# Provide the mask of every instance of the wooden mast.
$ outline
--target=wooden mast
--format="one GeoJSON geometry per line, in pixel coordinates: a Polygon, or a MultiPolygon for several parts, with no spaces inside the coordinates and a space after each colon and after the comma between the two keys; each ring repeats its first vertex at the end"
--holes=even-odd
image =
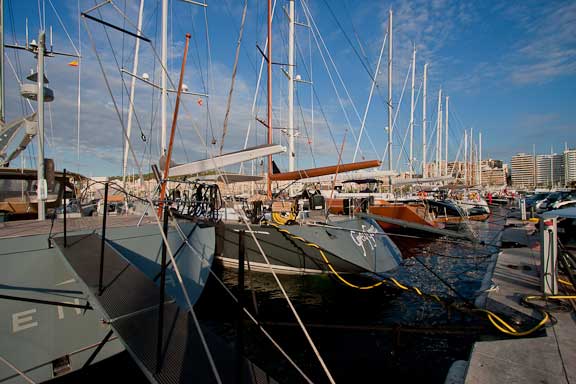
{"type": "MultiPolygon", "coordinates": [[[[163,203],[166,193],[166,187],[169,174],[173,144],[178,115],[184,75],[189,43],[191,35],[187,32],[182,63],[176,99],[170,136],[169,144],[166,155],[164,167],[164,176],[162,182],[161,190],[158,209],[158,216],[162,216],[163,203]]],[[[165,71],[166,67],[161,69],[165,71]]]]}

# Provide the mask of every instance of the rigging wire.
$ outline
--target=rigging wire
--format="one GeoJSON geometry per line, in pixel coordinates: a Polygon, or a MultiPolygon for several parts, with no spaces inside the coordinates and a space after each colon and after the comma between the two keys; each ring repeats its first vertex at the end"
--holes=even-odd
{"type": "MultiPolygon", "coordinates": [[[[349,127],[353,135],[355,140],[359,140],[355,131],[352,127],[338,91],[333,79],[319,42],[319,40],[322,44],[338,78],[340,83],[346,94],[354,112],[359,122],[363,121],[362,120],[349,92],[331,55],[328,49],[312,15],[306,3],[306,1],[302,0],[302,3],[308,23],[313,29],[313,36],[318,49],[325,66],[330,79],[340,104],[349,127]]],[[[370,143],[375,153],[378,153],[369,135],[367,135],[370,143]]]]}
{"type": "MultiPolygon", "coordinates": [[[[18,75],[23,73],[22,67],[20,59],[19,50],[14,50],[14,55],[15,60],[16,70],[15,71],[12,65],[9,60],[9,56],[5,51],[4,55],[8,60],[10,65],[15,73],[15,76],[20,86],[21,82],[18,75]]],[[[8,0],[8,10],[11,28],[13,43],[14,45],[18,45],[17,44],[15,25],[13,10],[13,5],[12,0],[8,0]]],[[[20,98],[20,104],[22,115],[26,115],[26,106],[24,98],[20,98]]],[[[30,100],[26,99],[31,110],[34,112],[34,109],[31,104],[30,100]]]]}
{"type": "Polygon", "coordinates": [[[233,92],[237,72],[239,55],[240,51],[244,28],[246,18],[247,4],[248,6],[247,0],[244,0],[244,4],[243,8],[240,28],[238,37],[234,63],[232,73],[230,88],[228,95],[222,133],[219,152],[221,156],[222,154],[225,138],[227,131],[233,92]]]}
{"type": "Polygon", "coordinates": [[[359,53],[346,32],[330,6],[328,1],[322,0],[328,9],[330,14],[333,18],[339,28],[342,32],[346,40],[350,46],[361,63],[366,72],[372,81],[376,83],[375,77],[373,77],[371,72],[368,67],[367,62],[359,53]]]}
{"type": "Polygon", "coordinates": [[[302,121],[302,124],[304,128],[308,145],[307,145],[310,151],[310,153],[313,163],[314,167],[317,167],[316,159],[315,156],[311,143],[310,133],[307,126],[302,106],[300,99],[298,87],[295,87],[296,100],[298,105],[298,109],[300,113],[302,121]]]}
{"type": "MultiPolygon", "coordinates": [[[[215,377],[218,383],[221,383],[220,377],[215,365],[210,351],[206,343],[204,336],[197,319],[187,291],[184,286],[183,280],[178,268],[174,260],[174,255],[170,245],[162,227],[161,221],[158,216],[157,212],[153,208],[152,213],[156,221],[159,231],[166,248],[168,254],[173,264],[173,267],[187,302],[193,320],[198,332],[201,341],[215,377]]],[[[109,93],[113,101],[114,108],[119,119],[125,139],[129,144],[128,146],[132,155],[133,159],[136,163],[139,173],[141,179],[143,179],[142,170],[134,151],[126,132],[119,110],[107,77],[104,70],[103,64],[99,55],[92,35],[85,19],[83,19],[93,50],[96,56],[109,93]]],[[[150,205],[154,205],[150,195],[148,194],[147,198],[150,205]]]]}
{"type": "MultiPolygon", "coordinates": [[[[103,65],[95,45],[94,40],[85,19],[83,19],[93,49],[95,53],[109,93],[112,99],[115,110],[120,119],[120,113],[118,109],[117,104],[109,84],[108,78],[105,73],[103,65]]],[[[163,241],[166,245],[167,251],[172,261],[175,266],[173,253],[166,237],[162,230],[159,218],[155,210],[152,210],[160,231],[163,241]]],[[[142,170],[141,166],[137,161],[132,145],[128,145],[133,158],[136,163],[140,177],[142,177],[142,170]]],[[[306,335],[313,349],[317,352],[317,351],[305,328],[302,323],[302,330],[306,335]]],[[[180,285],[182,288],[186,297],[187,297],[187,293],[183,286],[183,282],[180,275],[177,270],[176,270],[180,285]]],[[[193,126],[199,135],[200,142],[203,140],[202,135],[199,134],[198,128],[194,123],[193,126]]],[[[125,129],[121,121],[121,126],[126,140],[131,141],[126,136],[125,129]]],[[[150,194],[147,195],[148,204],[153,205],[150,194]]],[[[259,248],[261,253],[265,256],[257,240],[255,241],[259,248]]],[[[295,312],[295,308],[291,304],[288,297],[285,298],[289,301],[291,309],[295,312]]],[[[159,56],[152,45],[152,49],[156,57],[159,56]]],[[[190,310],[194,317],[193,309],[190,304],[190,310]]],[[[245,223],[249,229],[251,225],[246,221],[245,223]]],[[[217,167],[217,172],[221,174],[221,170],[217,167]]],[[[167,76],[170,82],[172,83],[170,76],[167,76]]],[[[283,290],[282,284],[279,284],[281,289],[283,290]]],[[[203,333],[199,330],[201,338],[203,333]]],[[[294,315],[299,319],[297,313],[294,315]]],[[[318,357],[321,361],[321,357],[317,354],[318,357]]],[[[209,351],[206,347],[207,353],[209,353],[209,351]]],[[[202,143],[206,146],[206,142],[202,143]]],[[[185,108],[184,103],[182,108],[185,108]]],[[[252,235],[254,236],[253,232],[251,231],[252,235]]],[[[326,371],[328,376],[330,374],[326,371]]]]}
{"type": "MultiPolygon", "coordinates": [[[[208,21],[207,6],[204,8],[205,34],[207,55],[208,59],[207,66],[207,86],[206,93],[211,95],[211,92],[214,88],[213,77],[212,73],[213,69],[212,61],[211,48],[210,38],[208,25],[208,21]]],[[[209,97],[206,101],[207,118],[212,138],[211,144],[215,145],[216,142],[211,114],[210,109],[210,101],[209,97]]]]}

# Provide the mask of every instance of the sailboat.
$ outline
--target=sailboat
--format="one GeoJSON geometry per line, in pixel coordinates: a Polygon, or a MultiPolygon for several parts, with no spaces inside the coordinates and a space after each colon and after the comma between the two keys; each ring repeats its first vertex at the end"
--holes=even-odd
{"type": "MultiPolygon", "coordinates": [[[[122,352],[128,350],[153,382],[165,380],[185,380],[195,377],[214,378],[202,343],[205,331],[192,325],[192,307],[202,292],[214,255],[214,227],[193,221],[183,222],[170,226],[166,224],[161,232],[157,220],[147,218],[139,221],[137,217],[110,217],[108,223],[105,209],[102,222],[97,218],[46,220],[46,210],[52,201],[60,203],[70,175],[44,171],[44,152],[39,150],[38,171],[27,171],[2,169],[3,175],[16,179],[24,195],[34,191],[38,199],[28,203],[27,210],[37,213],[38,221],[16,221],[0,224],[0,255],[3,264],[0,291],[0,316],[3,320],[0,335],[0,382],[41,382],[70,373],[122,352]],[[158,318],[166,316],[165,329],[168,333],[150,342],[150,330],[163,329],[158,318]],[[173,364],[181,357],[186,363],[193,355],[203,368],[173,364]],[[162,346],[155,362],[151,363],[144,354],[157,345],[162,346]],[[169,269],[165,260],[166,252],[170,255],[171,261],[169,269]],[[52,175],[53,179],[45,180],[45,174],[52,175]]],[[[229,359],[231,349],[216,336],[209,334],[206,344],[218,351],[216,363],[220,368],[242,358],[232,349],[233,358],[229,359]]],[[[32,48],[38,63],[38,89],[44,89],[43,55],[50,52],[45,46],[45,31],[40,31],[38,42],[32,48]]],[[[38,137],[43,149],[43,96],[49,95],[41,93],[35,97],[38,102],[38,137]]],[[[224,382],[233,382],[239,377],[227,372],[224,382]]],[[[242,375],[253,375],[256,366],[250,366],[242,375]]],[[[4,182],[2,192],[20,192],[10,190],[4,182]]],[[[9,124],[7,128],[12,132],[18,124],[9,124]]],[[[17,208],[9,213],[18,213],[17,208]]]]}
{"type": "MultiPolygon", "coordinates": [[[[325,199],[319,192],[311,194],[305,191],[295,199],[281,200],[272,196],[272,181],[293,181],[311,177],[332,175],[348,171],[375,167],[380,165],[380,161],[370,161],[338,165],[302,170],[294,170],[294,135],[292,123],[288,123],[290,172],[274,172],[273,155],[268,155],[267,190],[268,204],[271,211],[268,217],[263,216],[260,208],[253,209],[246,215],[241,213],[235,220],[224,220],[217,227],[216,257],[224,266],[238,268],[239,232],[246,230],[246,223],[252,222],[246,234],[246,262],[252,270],[292,274],[376,274],[385,273],[397,268],[401,260],[400,251],[373,219],[349,216],[327,214],[325,199]]],[[[272,19],[268,17],[267,71],[267,113],[268,145],[272,145],[272,19]]],[[[287,75],[289,83],[289,122],[293,122],[294,62],[294,3],[290,2],[289,18],[291,35],[289,41],[289,62],[287,75]]]]}

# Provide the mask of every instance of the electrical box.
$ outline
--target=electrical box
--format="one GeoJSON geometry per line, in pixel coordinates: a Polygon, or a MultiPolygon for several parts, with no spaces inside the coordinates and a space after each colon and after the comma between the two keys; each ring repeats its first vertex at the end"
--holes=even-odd
{"type": "Polygon", "coordinates": [[[557,218],[549,218],[540,221],[541,245],[541,284],[542,292],[546,295],[556,295],[558,292],[558,284],[557,280],[558,268],[558,258],[557,260],[558,250],[557,223],[557,218]]]}

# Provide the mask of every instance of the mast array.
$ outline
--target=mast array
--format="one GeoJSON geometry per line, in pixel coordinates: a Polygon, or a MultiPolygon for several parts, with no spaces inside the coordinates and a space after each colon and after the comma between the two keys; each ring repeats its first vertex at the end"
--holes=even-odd
{"type": "MultiPolygon", "coordinates": [[[[393,52],[392,48],[393,40],[393,33],[392,29],[393,15],[392,9],[389,9],[389,13],[388,36],[389,40],[388,45],[388,108],[388,170],[392,172],[392,143],[393,121],[392,94],[392,56],[393,52]]],[[[391,181],[391,176],[390,176],[388,181],[391,181]]],[[[391,187],[391,182],[389,183],[391,187]]]]}
{"type": "MultiPolygon", "coordinates": [[[[267,13],[267,33],[268,37],[267,58],[267,123],[268,135],[267,139],[268,144],[272,144],[272,0],[268,0],[267,13]]],[[[267,180],[267,194],[270,199],[272,196],[271,180],[270,177],[273,171],[272,160],[272,155],[268,155],[267,180]]]]}
{"type": "Polygon", "coordinates": [[[39,34],[37,50],[38,71],[37,76],[38,89],[37,100],[38,128],[38,132],[37,137],[38,141],[37,160],[37,204],[38,220],[41,221],[45,220],[46,215],[45,202],[47,198],[47,184],[44,173],[45,173],[44,166],[44,67],[45,45],[45,33],[42,29],[39,34]]]}
{"type": "Polygon", "coordinates": [[[427,134],[426,130],[427,120],[427,112],[426,108],[427,104],[427,74],[428,64],[425,62],[423,72],[423,105],[422,140],[422,147],[423,145],[422,154],[422,172],[423,178],[427,178],[427,134]]]}
{"type": "Polygon", "coordinates": [[[449,130],[448,132],[449,126],[448,121],[449,98],[447,95],[445,98],[445,143],[444,141],[445,147],[445,154],[444,175],[449,176],[448,167],[449,156],[448,155],[448,148],[449,130]]]}
{"type": "Polygon", "coordinates": [[[409,128],[410,130],[410,136],[409,159],[409,174],[412,179],[414,174],[413,165],[413,159],[414,161],[413,152],[414,126],[414,110],[415,104],[414,106],[415,88],[415,76],[416,54],[416,48],[414,43],[413,49],[412,60],[411,70],[412,68],[411,87],[411,97],[410,120],[409,128]]]}
{"type": "MultiPolygon", "coordinates": [[[[134,111],[134,101],[135,93],[136,77],[132,76],[130,85],[129,108],[127,121],[126,138],[124,147],[123,162],[123,174],[122,172],[124,188],[126,186],[126,170],[127,166],[129,142],[131,135],[132,122],[134,111]]],[[[139,54],[140,44],[140,40],[138,37],[135,42],[134,55],[132,71],[133,75],[138,73],[139,54]]],[[[139,36],[141,35],[144,4],[144,0],[140,0],[136,34],[139,36]]]]}
{"type": "Polygon", "coordinates": [[[290,172],[295,171],[295,147],[294,124],[294,47],[294,30],[295,22],[294,5],[294,0],[289,0],[289,12],[288,19],[289,17],[288,51],[288,124],[287,128],[288,142],[288,167],[290,172]]]}
{"type": "Polygon", "coordinates": [[[436,141],[436,158],[435,175],[436,177],[441,176],[441,162],[442,158],[441,154],[442,140],[442,89],[440,89],[438,93],[437,117],[436,141]]]}
{"type": "Polygon", "coordinates": [[[166,152],[166,142],[167,118],[166,114],[167,102],[167,73],[168,69],[167,62],[167,54],[168,44],[167,39],[168,31],[167,33],[168,15],[168,0],[162,0],[162,12],[161,35],[162,46],[161,53],[161,87],[160,91],[161,95],[161,148],[160,155],[163,156],[166,152]]]}

